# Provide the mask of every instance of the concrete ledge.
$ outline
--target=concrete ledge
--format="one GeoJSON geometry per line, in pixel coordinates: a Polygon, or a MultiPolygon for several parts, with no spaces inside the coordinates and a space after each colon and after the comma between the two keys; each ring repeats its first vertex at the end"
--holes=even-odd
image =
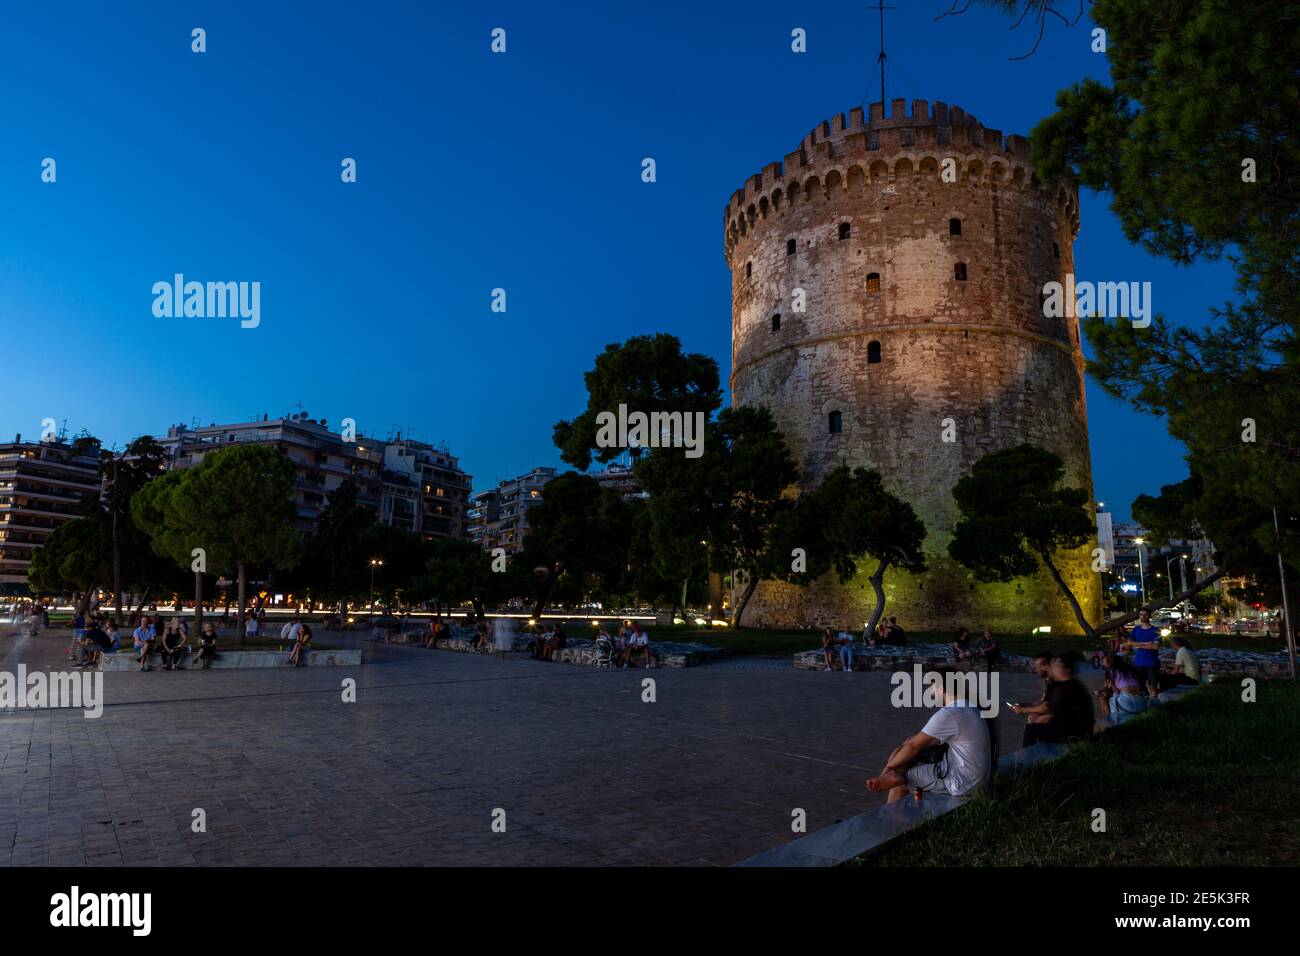
{"type": "MultiPolygon", "coordinates": [[[[986,667],[982,658],[957,662],[949,645],[939,644],[884,645],[874,647],[861,643],[853,643],[853,671],[889,670],[909,670],[918,663],[928,670],[980,671],[986,667]]],[[[823,651],[819,648],[793,654],[793,664],[796,669],[823,671],[825,667],[823,651]]],[[[1032,657],[1003,653],[996,669],[1003,672],[1027,673],[1032,670],[1032,657]]],[[[833,656],[835,667],[839,667],[838,649],[833,656]]]]}
{"type": "MultiPolygon", "coordinates": [[[[228,651],[219,648],[216,659],[211,664],[211,669],[244,668],[254,668],[288,666],[289,651],[228,651]]],[[[361,664],[361,649],[356,649],[310,650],[305,657],[305,666],[355,666],[361,664]]],[[[133,650],[123,653],[102,655],[99,667],[100,671],[138,671],[139,665],[133,650]]],[[[182,666],[192,670],[200,669],[196,654],[191,653],[184,658],[182,666]]],[[[151,661],[154,670],[161,670],[163,665],[159,656],[155,654],[151,661]]]]}
{"type": "MultiPolygon", "coordinates": [[[[960,808],[967,800],[948,795],[926,793],[920,801],[911,796],[852,817],[781,846],[756,855],[735,865],[749,867],[788,867],[831,866],[850,860],[879,847],[924,821],[960,808]]],[[[1042,743],[1003,756],[998,760],[997,773],[1015,772],[1038,764],[1055,760],[1066,752],[1065,745],[1042,743]]]]}
{"type": "MultiPolygon", "coordinates": [[[[657,659],[657,666],[667,668],[685,668],[710,663],[730,656],[730,649],[694,643],[649,641],[652,660],[657,659]]],[[[555,661],[582,666],[592,666],[596,653],[594,641],[569,640],[564,648],[556,652],[555,661]]],[[[469,635],[459,635],[437,641],[435,645],[436,649],[472,653],[469,635]]],[[[515,637],[513,653],[528,655],[528,635],[520,635],[515,637]]],[[[412,632],[402,636],[405,640],[391,642],[397,643],[420,644],[425,638],[425,634],[412,632]]],[[[490,645],[480,653],[490,654],[494,652],[494,648],[490,645]]]]}

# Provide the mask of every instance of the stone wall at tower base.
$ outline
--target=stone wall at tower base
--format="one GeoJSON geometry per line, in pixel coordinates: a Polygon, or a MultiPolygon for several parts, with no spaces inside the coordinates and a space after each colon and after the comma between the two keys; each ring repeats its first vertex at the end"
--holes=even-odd
{"type": "MultiPolygon", "coordinates": [[[[985,627],[1002,634],[1030,634],[1035,628],[1050,627],[1052,634],[1079,635],[1083,633],[1069,604],[1046,573],[1005,583],[977,583],[969,573],[949,560],[929,556],[929,570],[919,576],[892,569],[885,576],[886,603],[884,617],[895,617],[907,631],[953,631],[962,626],[976,632],[985,627]]],[[[864,573],[841,585],[832,572],[804,587],[775,581],[760,582],[744,613],[743,626],[785,629],[828,625],[860,632],[872,613],[876,596],[864,573]]],[[[1086,550],[1062,557],[1062,571],[1090,622],[1100,621],[1100,579],[1087,568],[1090,555],[1086,550]]]]}

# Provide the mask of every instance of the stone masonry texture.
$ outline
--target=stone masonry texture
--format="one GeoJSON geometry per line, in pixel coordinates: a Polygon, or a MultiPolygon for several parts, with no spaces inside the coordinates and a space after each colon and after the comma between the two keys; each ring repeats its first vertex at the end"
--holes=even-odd
{"type": "MultiPolygon", "coordinates": [[[[911,628],[989,627],[1015,633],[1048,624],[1056,634],[1080,632],[1072,612],[1046,572],[1003,585],[982,584],[946,556],[957,514],[951,488],[984,454],[1025,442],[1039,444],[1064,458],[1067,484],[1092,489],[1079,321],[1044,317],[1039,296],[1045,284],[1074,271],[1072,242],[1079,225],[1077,191],[1072,183],[1043,184],[1030,165],[1026,140],[984,127],[960,109],[940,103],[894,101],[888,118],[878,103],[819,124],[783,162],[769,164],[733,195],[724,212],[724,246],[733,281],[731,386],[734,404],[770,407],[794,454],[806,489],[839,464],[879,469],[889,490],[910,502],[926,525],[927,574],[916,576],[891,570],[886,578],[887,612],[911,628]],[[830,430],[831,412],[840,413],[841,431],[830,430]],[[942,440],[947,425],[956,440],[942,440]]],[[[843,586],[830,574],[807,588],[763,581],[745,614],[748,624],[786,627],[825,623],[862,627],[875,601],[863,574],[843,586]]],[[[1091,570],[1091,544],[1059,558],[1063,575],[1090,617],[1100,611],[1100,579],[1091,570]]]]}

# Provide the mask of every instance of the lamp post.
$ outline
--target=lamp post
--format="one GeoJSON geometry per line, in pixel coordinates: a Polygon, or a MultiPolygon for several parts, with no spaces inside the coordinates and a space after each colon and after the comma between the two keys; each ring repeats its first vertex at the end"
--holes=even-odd
{"type": "MultiPolygon", "coordinates": [[[[1171,563],[1175,556],[1171,554],[1166,561],[1166,576],[1168,577],[1169,587],[1169,595],[1171,602],[1174,597],[1174,593],[1172,581],[1172,574],[1170,569],[1171,563]]],[[[1185,570],[1184,572],[1184,583],[1185,581],[1185,570]]]]}
{"type": "Polygon", "coordinates": [[[377,566],[382,566],[383,562],[381,558],[372,558],[369,562],[371,570],[370,581],[370,604],[369,623],[373,626],[374,585],[375,570],[377,566]]]}
{"type": "Polygon", "coordinates": [[[1145,539],[1142,537],[1138,537],[1133,540],[1138,546],[1138,556],[1139,560],[1138,564],[1140,575],[1141,601],[1142,605],[1147,604],[1147,596],[1145,588],[1145,571],[1144,567],[1145,547],[1145,539]]]}

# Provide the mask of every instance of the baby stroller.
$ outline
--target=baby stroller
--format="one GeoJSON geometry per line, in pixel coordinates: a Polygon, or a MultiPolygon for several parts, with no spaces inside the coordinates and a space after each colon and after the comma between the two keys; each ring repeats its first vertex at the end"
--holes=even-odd
{"type": "Polygon", "coordinates": [[[599,636],[595,642],[595,655],[591,662],[593,667],[602,668],[612,668],[613,646],[611,639],[606,636],[599,636]]]}

